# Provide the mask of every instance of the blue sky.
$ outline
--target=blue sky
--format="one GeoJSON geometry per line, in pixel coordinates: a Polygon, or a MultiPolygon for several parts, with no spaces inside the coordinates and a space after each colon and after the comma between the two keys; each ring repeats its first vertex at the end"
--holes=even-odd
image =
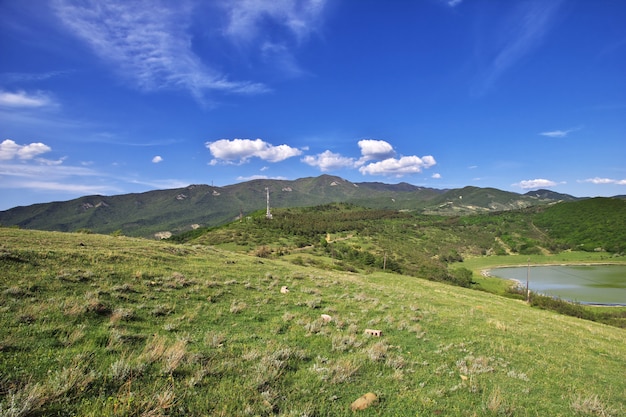
{"type": "Polygon", "coordinates": [[[245,0],[215,1],[53,0],[30,1],[0,0],[0,210],[34,203],[64,200],[91,194],[109,195],[202,184],[226,185],[257,178],[294,179],[328,173],[353,181],[405,182],[433,188],[488,187],[523,193],[540,187],[577,196],[610,196],[626,193],[626,2],[619,0],[508,0],[245,0]]]}

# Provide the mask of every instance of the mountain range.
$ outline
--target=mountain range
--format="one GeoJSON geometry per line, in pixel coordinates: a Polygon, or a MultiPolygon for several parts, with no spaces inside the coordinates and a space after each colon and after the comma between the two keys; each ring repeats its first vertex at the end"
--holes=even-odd
{"type": "Polygon", "coordinates": [[[267,207],[267,190],[270,196],[270,206],[283,208],[313,206],[336,202],[345,202],[372,208],[417,211],[427,213],[448,215],[511,210],[563,201],[573,201],[579,198],[546,190],[539,190],[521,194],[490,188],[483,188],[470,186],[457,189],[438,189],[415,186],[407,183],[389,184],[378,182],[364,182],[354,183],[336,176],[322,175],[294,180],[281,180],[259,179],[221,187],[205,185],[191,185],[187,187],[110,196],[92,195],[61,202],[53,202],[17,207],[0,212],[0,225],[42,230],[67,231],[86,230],[97,233],[121,233],[125,235],[143,237],[166,236],[199,227],[216,226],[267,207]]]}

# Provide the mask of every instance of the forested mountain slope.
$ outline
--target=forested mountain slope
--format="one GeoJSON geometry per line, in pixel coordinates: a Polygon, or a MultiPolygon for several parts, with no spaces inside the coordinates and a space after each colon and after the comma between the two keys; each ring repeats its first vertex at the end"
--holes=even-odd
{"type": "Polygon", "coordinates": [[[192,185],[183,188],[110,196],[87,196],[68,201],[47,203],[15,208],[0,212],[0,224],[6,226],[18,226],[22,228],[61,231],[89,230],[96,233],[111,233],[118,232],[125,235],[147,237],[179,232],[201,226],[214,226],[226,223],[242,214],[246,215],[266,207],[266,187],[270,193],[271,206],[280,208],[314,206],[335,202],[348,202],[371,208],[414,211],[450,215],[509,210],[538,205],[542,205],[563,199],[560,195],[524,195],[488,188],[467,187],[456,190],[440,190],[416,186],[405,183],[387,184],[376,182],[353,183],[339,177],[323,175],[291,181],[281,180],[256,180],[220,187],[205,185],[192,185]]]}

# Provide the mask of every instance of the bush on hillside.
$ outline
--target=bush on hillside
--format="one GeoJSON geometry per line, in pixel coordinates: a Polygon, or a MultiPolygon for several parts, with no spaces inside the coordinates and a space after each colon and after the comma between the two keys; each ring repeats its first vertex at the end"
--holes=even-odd
{"type": "Polygon", "coordinates": [[[542,309],[554,311],[558,312],[558,313],[588,320],[594,320],[595,318],[594,314],[579,304],[570,302],[554,297],[552,297],[531,292],[531,296],[530,305],[534,307],[538,307],[542,309]]]}
{"type": "Polygon", "coordinates": [[[474,284],[472,271],[466,268],[459,268],[451,271],[448,281],[449,282],[455,285],[468,288],[473,284],[474,284]]]}

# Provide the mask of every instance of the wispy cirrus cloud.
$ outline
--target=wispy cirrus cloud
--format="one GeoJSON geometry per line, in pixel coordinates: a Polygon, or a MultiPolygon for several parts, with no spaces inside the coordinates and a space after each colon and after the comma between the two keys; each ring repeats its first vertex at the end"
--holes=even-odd
{"type": "Polygon", "coordinates": [[[463,0],[443,0],[443,3],[444,1],[446,5],[453,8],[461,4],[463,0]]]}
{"type": "Polygon", "coordinates": [[[567,136],[567,135],[569,132],[570,131],[556,130],[554,131],[548,131],[539,133],[540,135],[555,138],[559,138],[567,136]]]}
{"type": "Polygon", "coordinates": [[[186,187],[193,181],[188,181],[177,179],[151,179],[133,178],[129,182],[126,177],[123,178],[115,178],[116,180],[127,181],[132,184],[146,186],[156,189],[164,189],[181,188],[186,187]]]}
{"type": "MultiPolygon", "coordinates": [[[[46,180],[57,181],[71,176],[89,177],[102,175],[94,170],[86,167],[66,166],[51,165],[45,164],[0,162],[0,175],[8,178],[13,177],[36,179],[40,180],[44,177],[46,180]]],[[[6,181],[1,181],[0,186],[4,185],[6,181]]]]}
{"type": "Polygon", "coordinates": [[[223,32],[226,37],[238,45],[259,53],[264,63],[274,66],[282,73],[290,77],[296,77],[309,73],[299,65],[293,51],[311,36],[319,30],[327,0],[231,0],[222,4],[227,16],[227,23],[223,32]]]}
{"type": "Polygon", "coordinates": [[[237,181],[249,181],[262,179],[281,180],[285,180],[288,178],[281,176],[276,176],[256,175],[253,175],[249,176],[242,176],[236,177],[237,181]]]}
{"type": "Polygon", "coordinates": [[[21,145],[22,155],[29,158],[19,158],[19,150],[15,153],[13,144],[8,144],[10,149],[8,155],[5,153],[7,146],[4,140],[0,147],[0,189],[20,189],[38,192],[54,192],[72,195],[105,194],[121,193],[127,190],[127,184],[147,186],[158,189],[183,187],[189,185],[191,181],[182,181],[178,179],[158,179],[148,180],[140,178],[134,178],[126,174],[121,175],[92,168],[93,163],[84,163],[80,166],[65,165],[66,156],[56,160],[49,160],[33,156],[41,154],[43,150],[50,151],[49,147],[39,144],[21,145]],[[12,155],[12,159],[6,158],[12,155]]]}
{"type": "Polygon", "coordinates": [[[29,73],[27,72],[14,72],[4,73],[0,74],[0,81],[11,84],[15,83],[36,82],[46,80],[52,78],[63,76],[70,74],[73,71],[50,71],[48,72],[29,73]]]}
{"type": "Polygon", "coordinates": [[[619,180],[617,179],[605,178],[596,177],[583,180],[581,180],[577,181],[579,182],[597,184],[605,184],[622,185],[626,185],[626,179],[619,180]]]}
{"type": "Polygon", "coordinates": [[[488,64],[481,73],[478,82],[474,87],[476,95],[482,95],[489,91],[503,74],[538,47],[554,25],[562,0],[530,0],[532,1],[513,3],[513,9],[505,19],[500,19],[494,34],[489,35],[489,42],[492,42],[493,55],[488,59],[488,64]]]}
{"type": "Polygon", "coordinates": [[[54,0],[53,5],[54,11],[65,27],[77,37],[89,45],[96,55],[118,71],[121,76],[142,91],[152,91],[165,89],[186,90],[198,100],[202,100],[206,91],[220,91],[230,93],[259,93],[269,91],[265,85],[248,81],[232,81],[225,75],[207,66],[192,49],[192,40],[189,31],[193,9],[192,4],[188,2],[133,1],[113,0],[103,2],[96,0],[54,0]]]}
{"type": "Polygon", "coordinates": [[[90,168],[63,165],[64,158],[57,161],[50,161],[37,158],[35,159],[22,160],[18,163],[0,160],[0,175],[2,179],[0,183],[0,189],[18,189],[36,191],[50,191],[74,194],[119,193],[123,190],[111,184],[111,180],[102,181],[103,174],[90,168]]]}
{"type": "Polygon", "coordinates": [[[573,128],[565,130],[559,130],[547,131],[539,133],[539,135],[540,135],[553,138],[560,138],[568,136],[570,132],[571,133],[577,131],[581,129],[580,127],[576,127],[578,128],[573,128]]]}
{"type": "Polygon", "coordinates": [[[224,3],[228,16],[228,23],[224,32],[231,38],[242,41],[250,41],[258,37],[268,23],[282,25],[300,42],[317,30],[317,25],[326,4],[326,0],[233,0],[224,3]]]}
{"type": "Polygon", "coordinates": [[[120,188],[108,185],[83,184],[53,181],[25,180],[27,181],[10,181],[4,184],[2,188],[17,188],[38,191],[50,191],[84,195],[95,194],[99,194],[118,193],[123,191],[120,188]]]}
{"type": "Polygon", "coordinates": [[[42,91],[38,91],[31,93],[21,90],[13,92],[0,90],[0,106],[5,107],[19,109],[26,109],[50,107],[54,107],[58,105],[52,98],[50,94],[42,91]]]}

